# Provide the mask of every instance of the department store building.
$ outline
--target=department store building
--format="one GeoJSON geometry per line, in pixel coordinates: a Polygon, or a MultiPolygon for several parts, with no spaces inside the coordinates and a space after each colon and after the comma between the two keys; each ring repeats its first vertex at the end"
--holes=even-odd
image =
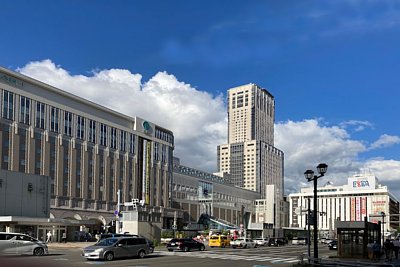
{"type": "MultiPolygon", "coordinates": [[[[318,187],[317,191],[318,197],[317,209],[318,219],[318,228],[321,236],[335,238],[335,221],[364,221],[365,216],[369,222],[379,223],[379,220],[382,224],[382,230],[387,237],[393,232],[397,230],[399,226],[399,200],[390,192],[388,187],[381,184],[375,175],[367,173],[365,174],[359,174],[348,177],[347,184],[335,186],[329,181],[324,185],[318,187]]],[[[300,193],[294,193],[289,195],[289,228],[306,229],[307,224],[306,216],[308,207],[313,208],[313,187],[301,188],[300,193]],[[310,199],[310,206],[307,204],[310,199]]]]}

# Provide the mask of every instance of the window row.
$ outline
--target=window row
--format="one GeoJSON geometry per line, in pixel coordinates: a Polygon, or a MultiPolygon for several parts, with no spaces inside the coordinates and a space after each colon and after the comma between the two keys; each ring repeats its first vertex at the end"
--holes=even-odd
{"type": "Polygon", "coordinates": [[[118,149],[122,151],[128,151],[133,154],[135,150],[135,135],[108,125],[60,109],[28,98],[23,96],[20,96],[6,90],[2,90],[2,118],[15,121],[23,124],[32,125],[37,128],[50,130],[52,132],[61,133],[67,136],[74,137],[82,140],[86,140],[92,143],[98,143],[103,146],[108,146],[114,149],[118,149]],[[18,114],[15,114],[15,107],[17,104],[16,98],[19,98],[19,105],[18,114]]]}

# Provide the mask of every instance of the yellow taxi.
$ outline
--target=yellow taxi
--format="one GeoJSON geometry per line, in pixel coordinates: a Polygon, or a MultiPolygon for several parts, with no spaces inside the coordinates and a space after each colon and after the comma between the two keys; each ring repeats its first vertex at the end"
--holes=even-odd
{"type": "Polygon", "coordinates": [[[222,247],[222,248],[230,245],[230,240],[227,236],[223,235],[212,235],[209,239],[209,247],[213,248],[214,247],[222,247]]]}

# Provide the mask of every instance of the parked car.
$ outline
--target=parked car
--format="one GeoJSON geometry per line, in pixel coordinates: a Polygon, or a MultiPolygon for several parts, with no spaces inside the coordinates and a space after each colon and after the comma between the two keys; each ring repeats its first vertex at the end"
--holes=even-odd
{"type": "Polygon", "coordinates": [[[137,237],[117,237],[113,238],[108,238],[101,240],[97,243],[91,246],[84,248],[82,252],[82,256],[89,260],[90,259],[103,259],[109,261],[119,258],[135,257],[143,258],[150,253],[150,248],[148,243],[145,238],[137,237]]]}
{"type": "Polygon", "coordinates": [[[173,238],[172,240],[167,243],[166,247],[168,251],[180,250],[186,252],[190,251],[191,250],[195,250],[204,251],[206,246],[202,243],[190,238],[173,238]]]}
{"type": "Polygon", "coordinates": [[[135,234],[119,233],[104,233],[106,234],[101,234],[100,236],[100,240],[108,238],[112,238],[125,237],[138,237],[140,236],[135,234]]]}
{"type": "Polygon", "coordinates": [[[108,238],[115,237],[113,238],[122,237],[138,237],[145,238],[149,246],[150,251],[149,252],[149,253],[153,253],[155,247],[153,241],[149,240],[149,239],[144,237],[140,235],[134,234],[123,233],[123,234],[112,233],[109,233],[105,234],[101,234],[100,236],[100,240],[102,240],[108,238]]]}
{"type": "Polygon", "coordinates": [[[24,234],[18,233],[12,233],[0,232],[0,254],[4,255],[5,254],[28,254],[37,256],[41,256],[47,254],[48,254],[48,248],[46,244],[30,236],[24,234]]]}
{"type": "Polygon", "coordinates": [[[260,246],[264,246],[268,245],[268,240],[269,242],[268,238],[255,238],[254,240],[257,245],[260,246]]]}
{"type": "Polygon", "coordinates": [[[236,247],[245,248],[253,248],[257,247],[257,245],[252,239],[248,238],[238,238],[230,243],[232,248],[238,248],[236,247]]]}
{"type": "Polygon", "coordinates": [[[153,242],[154,241],[148,240],[150,239],[145,238],[147,243],[149,247],[149,253],[153,253],[154,251],[155,246],[153,242]]]}
{"type": "Polygon", "coordinates": [[[217,247],[225,247],[230,245],[230,240],[227,236],[223,235],[212,235],[209,240],[209,244],[210,248],[217,247]]]}
{"type": "Polygon", "coordinates": [[[328,243],[328,246],[330,250],[337,250],[337,244],[338,246],[337,241],[338,240],[332,240],[332,241],[328,243]]]}
{"type": "Polygon", "coordinates": [[[292,241],[292,245],[306,245],[307,243],[307,238],[303,237],[293,237],[292,241]]]}
{"type": "Polygon", "coordinates": [[[281,246],[287,244],[287,242],[285,238],[277,237],[272,237],[269,239],[268,246],[281,246]]]}

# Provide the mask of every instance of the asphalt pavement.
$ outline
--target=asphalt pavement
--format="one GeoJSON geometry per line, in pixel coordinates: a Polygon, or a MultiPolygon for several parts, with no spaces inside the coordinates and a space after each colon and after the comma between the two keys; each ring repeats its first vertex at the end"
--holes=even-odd
{"type": "MultiPolygon", "coordinates": [[[[400,256],[398,260],[394,258],[390,261],[386,260],[383,254],[382,257],[378,260],[373,261],[368,259],[362,259],[340,258],[326,258],[322,259],[321,263],[332,264],[338,264],[338,266],[354,266],[385,267],[400,267],[400,256]]],[[[68,248],[74,248],[81,249],[92,245],[97,242],[69,242],[63,243],[57,242],[47,243],[49,250],[53,249],[68,248]]],[[[164,247],[158,247],[163,249],[164,247]]]]}

